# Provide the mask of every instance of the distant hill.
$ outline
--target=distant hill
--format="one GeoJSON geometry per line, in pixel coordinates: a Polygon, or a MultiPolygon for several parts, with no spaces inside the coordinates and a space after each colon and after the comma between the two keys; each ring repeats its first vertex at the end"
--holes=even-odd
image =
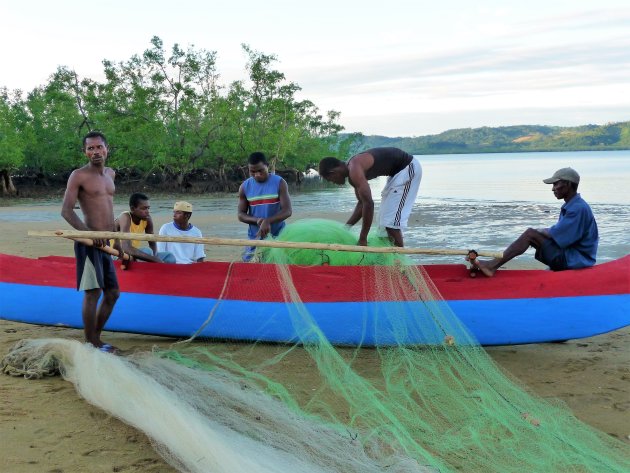
{"type": "Polygon", "coordinates": [[[414,137],[389,137],[373,135],[363,137],[362,148],[389,146],[398,147],[412,154],[492,153],[497,152],[581,151],[592,150],[623,150],[630,149],[630,121],[600,125],[587,125],[576,127],[543,126],[531,125],[453,129],[439,134],[414,137]]]}

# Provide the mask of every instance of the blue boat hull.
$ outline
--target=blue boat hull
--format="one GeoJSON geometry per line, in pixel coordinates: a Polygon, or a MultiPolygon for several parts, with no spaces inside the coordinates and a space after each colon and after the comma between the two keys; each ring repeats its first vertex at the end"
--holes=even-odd
{"type": "MultiPolygon", "coordinates": [[[[421,302],[394,301],[342,302],[305,302],[304,306],[326,339],[335,345],[389,345],[399,342],[407,344],[438,344],[444,341],[445,334],[452,334],[457,342],[468,343],[468,330],[474,339],[483,345],[501,345],[546,342],[588,337],[630,325],[630,294],[624,294],[572,297],[503,299],[499,300],[454,300],[441,302],[439,309],[453,312],[461,323],[444,327],[434,321],[435,314],[421,302]],[[407,321],[393,320],[381,314],[405,314],[407,321]],[[394,333],[405,333],[396,340],[394,333]]],[[[106,330],[172,337],[188,337],[196,333],[205,323],[215,308],[212,318],[198,336],[223,339],[287,342],[314,340],[318,335],[308,331],[312,325],[302,323],[297,315],[301,307],[279,302],[259,302],[137,293],[123,293],[106,326],[106,330]]],[[[82,293],[69,288],[10,283],[0,283],[0,318],[27,323],[81,328],[82,293]]]]}

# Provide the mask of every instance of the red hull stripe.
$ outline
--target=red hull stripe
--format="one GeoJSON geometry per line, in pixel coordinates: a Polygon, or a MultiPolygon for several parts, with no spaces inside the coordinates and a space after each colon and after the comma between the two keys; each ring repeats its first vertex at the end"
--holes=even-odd
{"type": "MultiPolygon", "coordinates": [[[[423,267],[445,300],[488,300],[630,294],[630,255],[618,260],[601,264],[589,269],[558,272],[542,270],[501,270],[492,278],[470,278],[465,265],[428,265],[423,267]]],[[[190,265],[160,265],[148,263],[135,263],[129,271],[117,271],[122,292],[209,298],[217,298],[223,287],[230,263],[210,262],[190,265]]],[[[392,296],[384,291],[382,277],[373,267],[334,267],[330,266],[304,267],[293,266],[290,274],[303,302],[373,301],[390,300],[392,296]]],[[[34,259],[0,254],[0,282],[74,288],[76,281],[74,257],[49,257],[34,259]]],[[[237,300],[279,302],[283,300],[283,292],[273,265],[245,263],[233,263],[229,282],[224,298],[237,300]]],[[[399,300],[411,300],[417,297],[410,287],[397,289],[399,300]]]]}

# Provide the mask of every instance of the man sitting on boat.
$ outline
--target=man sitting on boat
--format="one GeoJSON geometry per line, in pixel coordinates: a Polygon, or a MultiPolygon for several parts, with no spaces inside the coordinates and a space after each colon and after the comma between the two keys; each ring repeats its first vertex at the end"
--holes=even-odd
{"type": "MultiPolygon", "coordinates": [[[[119,231],[124,233],[153,234],[154,232],[153,222],[150,213],[150,208],[149,199],[144,193],[135,193],[130,196],[129,203],[129,210],[122,212],[115,221],[115,231],[119,231]]],[[[148,242],[148,247],[142,247],[142,241],[138,240],[122,240],[115,246],[119,245],[121,250],[137,260],[158,263],[175,263],[176,260],[173,254],[168,252],[158,252],[156,242],[152,241],[148,242]]]]}
{"type": "MultiPolygon", "coordinates": [[[[201,238],[202,234],[200,230],[189,222],[193,209],[192,204],[184,201],[179,201],[174,204],[173,213],[173,221],[162,226],[159,232],[160,236],[201,238]]],[[[204,245],[199,243],[169,242],[157,242],[157,252],[169,252],[174,256],[177,264],[189,264],[199,262],[203,262],[205,258],[204,245]]]]}
{"type": "MultiPolygon", "coordinates": [[[[248,224],[248,238],[252,240],[265,239],[269,234],[276,238],[285,226],[285,220],[292,215],[292,208],[286,181],[278,175],[269,173],[267,158],[262,152],[253,152],[248,159],[248,168],[250,177],[242,183],[239,189],[238,220],[248,224]]],[[[256,246],[250,246],[245,248],[242,258],[245,262],[249,261],[254,257],[256,246]]]]}
{"type": "Polygon", "coordinates": [[[529,228],[503,252],[503,258],[498,258],[488,261],[480,261],[476,259],[470,259],[473,266],[487,276],[492,277],[498,268],[517,256],[521,255],[531,246],[536,249],[535,258],[548,266],[554,271],[589,267],[595,264],[598,245],[598,228],[592,210],[577,191],[580,180],[579,174],[573,168],[562,168],[555,172],[552,177],[542,181],[547,184],[552,184],[552,191],[557,199],[564,199],[565,203],[562,205],[558,222],[550,228],[540,229],[529,228]]]}
{"type": "Polygon", "coordinates": [[[353,212],[347,222],[347,226],[352,226],[362,219],[362,224],[357,245],[367,246],[367,237],[373,221],[374,204],[370,187],[367,181],[382,176],[387,176],[387,182],[381,193],[381,203],[379,215],[379,231],[396,246],[403,247],[403,231],[406,226],[417,195],[422,177],[422,168],[418,159],[402,150],[394,147],[380,147],[366,150],[352,157],[346,163],[334,157],[323,158],[319,164],[319,173],[323,179],[341,185],[345,184],[346,180],[354,187],[357,203],[353,212]]]}

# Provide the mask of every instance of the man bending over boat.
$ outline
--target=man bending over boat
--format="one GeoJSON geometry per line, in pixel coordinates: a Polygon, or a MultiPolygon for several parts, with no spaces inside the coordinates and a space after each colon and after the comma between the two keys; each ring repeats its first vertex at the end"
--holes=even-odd
{"type": "Polygon", "coordinates": [[[598,228],[592,210],[577,191],[580,179],[579,174],[571,168],[562,168],[555,172],[552,177],[542,180],[547,184],[552,184],[552,190],[556,199],[564,199],[565,203],[562,205],[558,222],[550,228],[538,229],[529,228],[503,252],[503,257],[487,261],[472,260],[472,264],[485,275],[490,277],[494,275],[497,269],[512,259],[524,253],[530,246],[536,249],[535,258],[548,266],[554,271],[589,267],[595,264],[598,245],[598,228]]]}
{"type": "MultiPolygon", "coordinates": [[[[115,221],[115,231],[119,231],[124,233],[153,234],[154,232],[153,222],[150,213],[150,208],[149,199],[144,193],[135,193],[130,196],[129,203],[129,211],[123,211],[115,221]]],[[[170,252],[158,252],[156,242],[152,241],[148,242],[148,247],[142,247],[142,242],[139,240],[121,240],[119,244],[122,251],[137,260],[150,262],[163,263],[176,263],[175,257],[170,252]]]]}
{"type": "Polygon", "coordinates": [[[352,226],[363,218],[358,245],[367,246],[367,237],[373,221],[374,204],[370,187],[368,181],[380,176],[387,176],[387,182],[381,194],[382,198],[379,215],[379,231],[396,246],[404,247],[403,230],[406,226],[418,192],[422,176],[422,170],[419,160],[413,156],[397,148],[389,147],[369,149],[352,157],[346,163],[334,157],[326,157],[319,162],[319,175],[326,180],[343,186],[346,180],[354,187],[357,203],[353,212],[346,224],[352,226]]]}
{"type": "MultiPolygon", "coordinates": [[[[83,139],[83,150],[88,160],[88,164],[72,172],[68,180],[62,206],[61,216],[75,229],[85,231],[114,231],[113,201],[115,172],[110,168],[105,166],[108,155],[108,145],[105,137],[102,133],[93,131],[87,134],[83,139]],[[74,209],[78,200],[83,216],[83,221],[77,214],[74,209]]],[[[103,351],[112,352],[117,350],[112,346],[101,341],[101,333],[112,312],[119,295],[119,287],[111,255],[98,249],[108,245],[108,241],[103,239],[93,239],[94,246],[88,246],[75,242],[74,246],[77,263],[77,288],[84,291],[82,314],[86,341],[103,351]],[[101,293],[103,297],[99,304],[101,293]]]]}
{"type": "MultiPolygon", "coordinates": [[[[267,158],[262,152],[253,152],[248,159],[248,168],[250,177],[242,183],[239,189],[238,220],[248,225],[248,239],[253,240],[264,239],[270,234],[276,238],[285,226],[285,220],[292,215],[292,208],[286,181],[278,175],[269,173],[267,158]]],[[[255,253],[256,246],[245,247],[242,257],[243,261],[247,262],[251,260],[255,253]]]]}
{"type": "MultiPolygon", "coordinates": [[[[173,221],[162,226],[158,235],[173,237],[178,237],[201,238],[203,233],[195,226],[189,223],[193,209],[192,204],[184,201],[179,201],[174,204],[173,213],[173,221]]],[[[167,252],[172,253],[177,264],[190,264],[204,261],[205,257],[204,246],[200,243],[176,242],[157,242],[157,248],[158,252],[167,252]]]]}

